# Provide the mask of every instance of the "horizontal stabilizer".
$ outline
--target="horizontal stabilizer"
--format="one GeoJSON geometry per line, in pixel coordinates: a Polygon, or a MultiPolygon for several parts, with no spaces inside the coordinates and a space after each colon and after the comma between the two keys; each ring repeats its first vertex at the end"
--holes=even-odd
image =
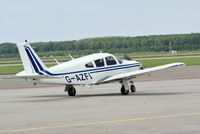
{"type": "Polygon", "coordinates": [[[39,78],[52,78],[52,77],[56,78],[60,78],[63,76],[56,76],[42,75],[36,73],[34,74],[28,74],[24,71],[23,71],[21,72],[17,74],[16,73],[16,77],[21,78],[34,78],[32,79],[36,78],[34,79],[39,78]]]}

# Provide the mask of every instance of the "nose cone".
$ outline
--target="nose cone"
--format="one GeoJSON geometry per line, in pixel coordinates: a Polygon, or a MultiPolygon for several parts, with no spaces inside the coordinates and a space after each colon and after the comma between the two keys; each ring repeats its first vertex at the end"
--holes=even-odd
{"type": "Polygon", "coordinates": [[[143,69],[142,66],[142,64],[140,62],[136,61],[130,61],[128,62],[132,62],[130,63],[134,65],[134,69],[136,67],[139,69],[143,69]]]}
{"type": "Polygon", "coordinates": [[[136,62],[139,66],[140,69],[143,69],[142,64],[142,63],[136,61],[136,62]]]}
{"type": "Polygon", "coordinates": [[[140,64],[140,68],[141,70],[144,69],[141,63],[140,64]]]}

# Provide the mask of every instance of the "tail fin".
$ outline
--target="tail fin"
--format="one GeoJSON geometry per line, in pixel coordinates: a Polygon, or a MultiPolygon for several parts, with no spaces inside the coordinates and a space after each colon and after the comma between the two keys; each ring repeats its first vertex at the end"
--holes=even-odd
{"type": "Polygon", "coordinates": [[[25,73],[28,74],[37,74],[35,73],[42,75],[45,73],[43,72],[46,68],[46,67],[42,62],[41,60],[32,48],[28,42],[23,43],[17,44],[17,45],[20,55],[23,65],[25,73]]]}

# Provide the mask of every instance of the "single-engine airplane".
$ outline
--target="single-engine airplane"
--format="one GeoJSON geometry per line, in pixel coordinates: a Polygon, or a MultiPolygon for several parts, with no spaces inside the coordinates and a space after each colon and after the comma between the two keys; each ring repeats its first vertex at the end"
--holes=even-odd
{"type": "Polygon", "coordinates": [[[136,61],[124,60],[119,59],[113,55],[108,53],[97,53],[75,59],[71,56],[72,60],[63,63],[47,68],[43,63],[31,46],[26,40],[24,43],[19,43],[17,45],[23,65],[24,71],[18,73],[16,76],[22,78],[27,79],[27,81],[35,84],[40,83],[56,84],[60,84],[65,85],[65,91],[67,91],[69,96],[76,96],[76,90],[73,85],[96,85],[110,82],[114,81],[118,81],[122,84],[121,89],[121,95],[125,95],[129,94],[129,89],[132,93],[136,91],[134,84],[134,80],[137,76],[151,73],[152,72],[164,69],[181,66],[186,65],[183,63],[173,63],[159,66],[150,68],[142,69],[142,64],[136,61]]]}

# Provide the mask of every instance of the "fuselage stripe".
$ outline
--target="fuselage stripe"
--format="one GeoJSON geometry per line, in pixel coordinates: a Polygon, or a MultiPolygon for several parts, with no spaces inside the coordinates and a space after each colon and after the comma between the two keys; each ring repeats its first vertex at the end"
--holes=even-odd
{"type": "Polygon", "coordinates": [[[42,72],[47,74],[51,76],[55,76],[64,75],[73,74],[86,72],[95,73],[110,71],[115,70],[128,68],[135,67],[139,67],[140,65],[139,63],[135,63],[122,65],[117,65],[108,67],[104,67],[100,68],[90,69],[78,71],[71,72],[61,73],[54,73],[54,74],[44,69],[35,56],[29,47],[24,47],[27,48],[30,52],[30,54],[28,54],[29,58],[32,59],[32,62],[38,66],[40,70],[39,72],[39,69],[37,73],[42,73],[42,72]],[[34,63],[34,59],[35,61],[37,63],[34,63]],[[33,56],[33,59],[32,58],[33,56]]]}
{"type": "Polygon", "coordinates": [[[110,71],[123,69],[127,68],[138,67],[141,65],[131,65],[133,66],[128,66],[124,67],[114,68],[105,70],[101,70],[90,72],[90,73],[94,74],[92,73],[97,73],[110,71]]]}

